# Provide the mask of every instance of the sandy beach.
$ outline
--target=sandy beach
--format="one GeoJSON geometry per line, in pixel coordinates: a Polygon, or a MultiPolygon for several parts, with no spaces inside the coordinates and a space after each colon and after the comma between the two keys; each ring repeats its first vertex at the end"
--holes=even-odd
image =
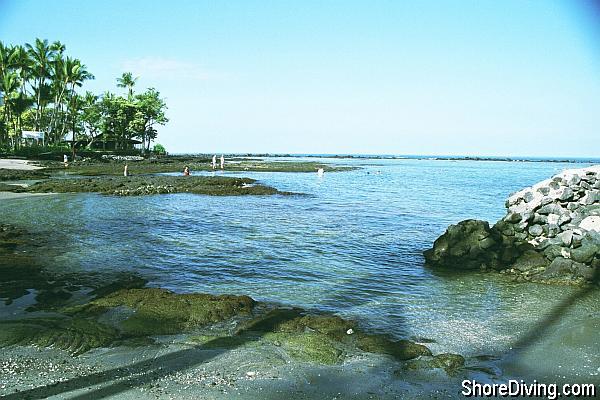
{"type": "Polygon", "coordinates": [[[35,170],[43,168],[32,164],[28,160],[12,159],[0,159],[0,169],[26,170],[35,170]]]}

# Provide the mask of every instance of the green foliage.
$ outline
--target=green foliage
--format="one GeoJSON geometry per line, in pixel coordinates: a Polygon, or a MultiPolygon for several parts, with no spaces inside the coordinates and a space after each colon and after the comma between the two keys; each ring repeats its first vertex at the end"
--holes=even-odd
{"type": "Polygon", "coordinates": [[[62,159],[63,154],[68,154],[72,150],[68,145],[64,144],[57,144],[55,145],[42,146],[34,145],[25,147],[25,146],[20,147],[11,151],[11,154],[22,157],[33,158],[37,158],[62,159]]]}
{"type": "Polygon", "coordinates": [[[154,144],[153,151],[154,153],[160,155],[165,155],[167,154],[166,150],[164,146],[160,144],[156,144],[155,146],[154,144]]]}
{"type": "Polygon", "coordinates": [[[6,45],[0,41],[0,148],[18,149],[22,144],[21,133],[24,129],[46,132],[46,143],[57,145],[68,135],[72,145],[81,140],[92,142],[99,139],[116,141],[118,150],[129,149],[128,139],[140,139],[144,150],[149,150],[151,141],[157,137],[156,126],[165,124],[168,120],[165,115],[166,105],[159,92],[152,88],[134,96],[133,87],[138,79],[128,72],[117,79],[117,86],[129,89],[127,99],[107,92],[101,97],[88,92],[83,96],[77,91],[87,81],[95,78],[81,61],[65,54],[66,47],[60,42],[50,43],[46,40],[36,39],[33,44],[17,45],[6,45]]]}

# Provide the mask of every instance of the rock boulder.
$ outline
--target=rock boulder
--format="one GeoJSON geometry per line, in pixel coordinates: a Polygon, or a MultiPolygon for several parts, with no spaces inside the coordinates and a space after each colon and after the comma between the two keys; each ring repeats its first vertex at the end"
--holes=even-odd
{"type": "Polygon", "coordinates": [[[577,284],[595,279],[600,262],[600,165],[574,170],[568,170],[510,196],[505,203],[507,210],[506,215],[492,227],[485,221],[469,219],[450,226],[434,243],[433,248],[424,252],[426,263],[433,267],[467,270],[497,270],[516,275],[518,279],[544,282],[577,284]]]}

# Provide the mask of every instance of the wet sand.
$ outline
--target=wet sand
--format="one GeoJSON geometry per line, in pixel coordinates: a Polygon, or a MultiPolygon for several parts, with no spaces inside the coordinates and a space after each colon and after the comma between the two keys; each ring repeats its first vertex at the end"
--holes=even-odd
{"type": "Polygon", "coordinates": [[[7,399],[36,398],[66,398],[87,399],[100,398],[129,399],[146,398],[169,399],[294,399],[392,399],[403,398],[426,399],[459,398],[461,376],[449,377],[441,371],[399,372],[397,364],[387,358],[375,355],[359,356],[349,359],[341,365],[327,366],[295,362],[273,346],[253,346],[227,350],[207,349],[178,341],[135,349],[124,347],[94,350],[76,357],[69,356],[66,352],[55,349],[39,349],[32,347],[15,347],[4,349],[0,358],[0,374],[5,377],[0,385],[0,395],[7,399]]]}

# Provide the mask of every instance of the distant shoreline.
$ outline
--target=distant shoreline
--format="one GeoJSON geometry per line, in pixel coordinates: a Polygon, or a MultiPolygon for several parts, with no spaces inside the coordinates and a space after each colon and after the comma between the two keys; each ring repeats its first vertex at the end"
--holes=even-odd
{"type": "MultiPolygon", "coordinates": [[[[418,160],[441,161],[471,161],[504,162],[560,163],[585,164],[600,164],[600,158],[572,157],[528,157],[488,156],[459,156],[437,155],[385,155],[363,154],[304,154],[270,153],[223,153],[227,159],[236,158],[307,158],[336,159],[341,160],[345,159],[368,160],[418,160]]],[[[25,169],[36,169],[41,167],[29,164],[27,166],[28,161],[37,161],[38,157],[18,157],[7,155],[0,155],[1,160],[0,168],[25,169]]],[[[211,157],[213,153],[172,153],[162,158],[201,157],[211,157]]]]}
{"type": "MultiPolygon", "coordinates": [[[[345,159],[362,159],[366,160],[373,159],[381,159],[400,160],[404,159],[411,160],[457,161],[491,161],[514,162],[541,162],[564,163],[600,163],[600,158],[595,158],[575,157],[571,158],[557,157],[516,157],[494,156],[457,156],[435,155],[371,155],[349,154],[300,154],[256,153],[233,153],[231,154],[226,154],[226,157],[260,157],[283,158],[322,158],[345,159]]],[[[190,156],[205,155],[209,153],[173,153],[169,156],[190,156]]]]}

